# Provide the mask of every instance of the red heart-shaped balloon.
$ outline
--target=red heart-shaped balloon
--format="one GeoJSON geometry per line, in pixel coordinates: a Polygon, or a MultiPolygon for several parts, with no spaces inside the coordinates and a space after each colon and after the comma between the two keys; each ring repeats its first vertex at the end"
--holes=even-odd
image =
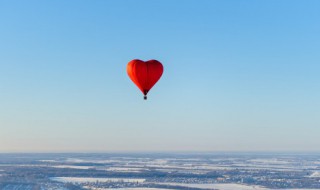
{"type": "Polygon", "coordinates": [[[144,61],[136,59],[131,61],[130,61],[127,66],[127,72],[131,80],[135,83],[145,96],[144,97],[146,100],[146,95],[161,77],[163,72],[163,67],[161,63],[159,61],[155,60],[144,61]]]}

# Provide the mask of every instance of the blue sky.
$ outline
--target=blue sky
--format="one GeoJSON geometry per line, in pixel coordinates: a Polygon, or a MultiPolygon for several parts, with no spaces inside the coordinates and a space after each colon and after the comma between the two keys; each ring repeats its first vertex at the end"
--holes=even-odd
{"type": "Polygon", "coordinates": [[[1,0],[0,8],[0,152],[93,152],[116,151],[320,151],[320,52],[320,2],[315,0],[303,1],[286,0],[256,1],[250,0],[208,1],[169,1],[132,1],[123,0],[115,1],[62,1],[11,1],[1,0]],[[148,101],[144,101],[141,93],[128,78],[125,70],[127,62],[136,58],[145,60],[156,59],[164,64],[164,76],[150,92],[148,101]]]}

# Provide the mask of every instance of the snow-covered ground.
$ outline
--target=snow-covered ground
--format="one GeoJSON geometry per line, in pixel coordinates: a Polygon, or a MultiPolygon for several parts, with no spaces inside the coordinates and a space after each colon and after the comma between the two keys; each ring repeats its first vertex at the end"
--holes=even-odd
{"type": "Polygon", "coordinates": [[[55,160],[38,160],[39,162],[43,162],[52,163],[59,162],[55,160]]]}
{"type": "Polygon", "coordinates": [[[290,164],[290,162],[286,160],[282,160],[275,158],[269,159],[265,159],[259,158],[261,159],[252,159],[247,161],[250,162],[256,163],[260,164],[258,163],[263,164],[279,165],[283,165],[290,164]]]}
{"type": "Polygon", "coordinates": [[[211,189],[228,190],[267,190],[269,189],[259,186],[250,186],[239,184],[192,184],[174,183],[160,183],[162,184],[175,186],[179,186],[195,188],[211,189]]]}
{"type": "Polygon", "coordinates": [[[122,172],[141,172],[142,170],[141,168],[137,168],[123,167],[110,167],[105,170],[109,171],[122,172]]]}
{"type": "Polygon", "coordinates": [[[114,160],[110,159],[104,160],[97,160],[83,159],[73,158],[69,158],[65,160],[65,162],[70,163],[98,163],[102,164],[109,163],[118,163],[123,161],[120,160],[114,160]]]}
{"type": "MultiPolygon", "coordinates": [[[[185,187],[198,188],[209,189],[228,190],[280,190],[278,189],[271,189],[259,186],[252,186],[241,184],[231,184],[233,183],[227,184],[193,184],[175,183],[158,183],[160,184],[176,186],[181,186],[185,187]]],[[[320,190],[320,189],[307,189],[303,188],[305,189],[280,189],[283,190],[320,190]]]]}
{"type": "Polygon", "coordinates": [[[127,178],[95,178],[77,177],[52,177],[51,180],[66,183],[70,182],[71,183],[78,183],[95,182],[137,182],[141,183],[145,181],[145,179],[141,179],[127,178]]]}
{"type": "Polygon", "coordinates": [[[92,169],[95,167],[86,166],[82,166],[68,165],[54,165],[50,167],[59,168],[63,168],[78,169],[92,169]]]}
{"type": "Polygon", "coordinates": [[[320,171],[315,171],[317,172],[313,172],[309,177],[318,178],[320,178],[320,171]]]}
{"type": "Polygon", "coordinates": [[[157,188],[95,188],[89,187],[90,190],[167,190],[169,189],[157,188]]]}

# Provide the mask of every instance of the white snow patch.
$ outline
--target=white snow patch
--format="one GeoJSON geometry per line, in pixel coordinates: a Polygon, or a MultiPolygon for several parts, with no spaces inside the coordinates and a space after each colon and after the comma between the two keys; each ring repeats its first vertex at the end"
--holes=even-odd
{"type": "Polygon", "coordinates": [[[137,168],[123,167],[110,167],[106,169],[106,171],[110,171],[121,172],[141,172],[142,170],[141,168],[137,168]]]}
{"type": "Polygon", "coordinates": [[[239,184],[192,184],[174,183],[159,183],[161,184],[177,186],[189,187],[194,188],[212,189],[227,190],[267,190],[269,189],[259,186],[251,186],[239,184]]]}
{"type": "Polygon", "coordinates": [[[94,190],[167,190],[169,189],[157,188],[95,188],[83,186],[86,188],[94,190]]]}
{"type": "Polygon", "coordinates": [[[41,162],[45,162],[54,163],[59,161],[53,160],[37,160],[41,162]]]}
{"type": "Polygon", "coordinates": [[[320,171],[315,171],[317,172],[313,172],[309,177],[314,178],[319,178],[320,176],[320,171]]]}
{"type": "Polygon", "coordinates": [[[145,179],[141,179],[125,178],[94,178],[76,177],[54,177],[50,180],[66,183],[70,182],[71,183],[81,183],[92,182],[90,183],[99,182],[133,182],[133,183],[137,182],[141,183],[145,181],[145,179]]]}
{"type": "Polygon", "coordinates": [[[49,167],[58,168],[63,168],[78,169],[91,169],[95,167],[87,166],[81,166],[67,165],[54,165],[49,167]]]}

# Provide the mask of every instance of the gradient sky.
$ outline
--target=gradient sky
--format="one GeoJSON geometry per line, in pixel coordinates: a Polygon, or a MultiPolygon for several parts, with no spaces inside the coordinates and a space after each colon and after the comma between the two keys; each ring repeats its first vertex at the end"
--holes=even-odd
{"type": "Polygon", "coordinates": [[[98,0],[94,1],[78,0],[32,1],[0,0],[0,152],[70,152],[139,151],[320,151],[320,1],[272,0],[268,1],[240,0],[219,1],[209,0],[152,1],[146,0],[98,0]],[[165,70],[162,78],[149,94],[148,102],[143,100],[143,95],[128,77],[125,70],[127,62],[136,58],[145,60],[156,59],[163,63],[165,70]]]}

